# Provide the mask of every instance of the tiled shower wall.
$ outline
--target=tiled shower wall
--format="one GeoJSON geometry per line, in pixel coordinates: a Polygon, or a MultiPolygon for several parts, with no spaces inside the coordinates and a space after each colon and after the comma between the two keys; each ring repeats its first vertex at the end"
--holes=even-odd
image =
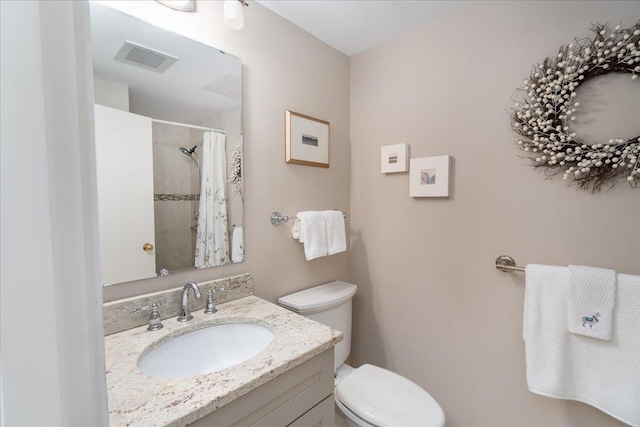
{"type": "Polygon", "coordinates": [[[156,197],[154,203],[156,258],[156,269],[158,273],[164,268],[173,271],[194,267],[196,226],[195,214],[198,202],[192,195],[199,195],[199,179],[198,170],[192,160],[179,151],[180,147],[190,148],[197,144],[196,154],[201,154],[202,146],[202,131],[197,131],[187,128],[158,123],[153,123],[154,191],[156,197]],[[199,133],[199,143],[194,142],[198,136],[199,133]],[[169,198],[157,195],[171,195],[169,198]]]}

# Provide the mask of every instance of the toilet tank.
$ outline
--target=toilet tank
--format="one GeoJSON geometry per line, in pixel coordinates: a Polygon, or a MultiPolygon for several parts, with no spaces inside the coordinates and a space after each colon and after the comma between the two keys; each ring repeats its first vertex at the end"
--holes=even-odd
{"type": "Polygon", "coordinates": [[[342,365],[350,353],[351,347],[352,312],[352,299],[356,292],[358,286],[340,281],[335,281],[278,298],[278,304],[297,313],[342,332],[344,336],[344,340],[335,346],[335,369],[342,365]]]}

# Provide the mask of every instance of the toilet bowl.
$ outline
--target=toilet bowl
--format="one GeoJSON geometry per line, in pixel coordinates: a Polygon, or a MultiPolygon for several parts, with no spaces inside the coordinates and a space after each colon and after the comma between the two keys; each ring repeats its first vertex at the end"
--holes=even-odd
{"type": "Polygon", "coordinates": [[[340,381],[335,390],[335,397],[337,406],[346,418],[348,426],[367,427],[387,427],[410,426],[439,427],[444,426],[445,419],[443,411],[433,397],[423,389],[403,376],[388,370],[369,364],[365,364],[355,370],[340,381]]]}
{"type": "Polygon", "coordinates": [[[335,348],[336,385],[335,389],[336,411],[336,426],[345,427],[443,427],[445,423],[445,415],[438,403],[429,393],[408,379],[396,373],[367,363],[355,369],[344,363],[350,352],[351,342],[352,299],[358,289],[355,285],[342,282],[332,282],[282,297],[277,301],[281,306],[343,332],[345,338],[335,348]]]}

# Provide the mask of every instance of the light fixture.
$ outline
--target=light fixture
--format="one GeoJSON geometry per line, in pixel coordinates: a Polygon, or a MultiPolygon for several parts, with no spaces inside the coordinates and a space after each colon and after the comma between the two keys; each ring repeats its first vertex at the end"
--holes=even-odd
{"type": "Polygon", "coordinates": [[[225,25],[229,28],[233,30],[241,30],[244,26],[244,17],[243,6],[248,6],[247,0],[224,0],[224,17],[225,25]]]}
{"type": "Polygon", "coordinates": [[[175,10],[189,12],[195,12],[196,8],[195,0],[155,0],[159,3],[165,6],[175,10]]]}

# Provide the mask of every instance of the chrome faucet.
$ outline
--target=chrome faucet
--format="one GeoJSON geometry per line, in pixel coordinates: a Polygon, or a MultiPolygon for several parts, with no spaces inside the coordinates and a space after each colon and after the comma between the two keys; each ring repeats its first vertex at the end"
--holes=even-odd
{"type": "Polygon", "coordinates": [[[179,312],[180,316],[176,319],[180,322],[185,322],[193,319],[188,306],[188,299],[189,289],[194,289],[195,297],[199,299],[201,296],[198,285],[194,282],[190,281],[185,284],[182,290],[181,295],[181,303],[179,312]]]}

